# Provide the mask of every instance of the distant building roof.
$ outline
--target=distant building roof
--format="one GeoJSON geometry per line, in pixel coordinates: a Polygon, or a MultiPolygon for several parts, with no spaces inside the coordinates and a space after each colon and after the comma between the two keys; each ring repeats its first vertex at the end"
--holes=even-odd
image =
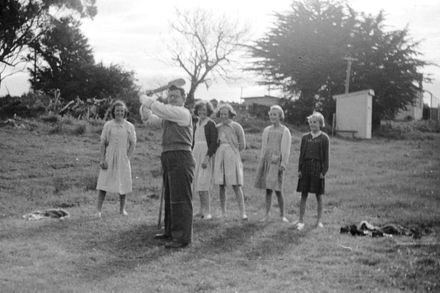
{"type": "Polygon", "coordinates": [[[246,105],[258,104],[259,105],[271,106],[279,103],[280,99],[279,97],[278,97],[266,95],[262,96],[244,97],[240,98],[243,100],[243,104],[246,105]]]}
{"type": "Polygon", "coordinates": [[[370,96],[374,96],[374,90],[370,89],[366,89],[368,90],[363,90],[354,92],[350,92],[346,94],[345,93],[343,94],[335,95],[334,94],[333,99],[344,98],[351,98],[360,96],[364,96],[368,95],[370,96]]]}

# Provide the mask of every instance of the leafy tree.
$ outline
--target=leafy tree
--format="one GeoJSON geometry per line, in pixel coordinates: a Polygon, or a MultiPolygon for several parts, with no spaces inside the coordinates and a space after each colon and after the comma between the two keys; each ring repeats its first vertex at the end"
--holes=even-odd
{"type": "Polygon", "coordinates": [[[36,19],[32,19],[32,15],[38,14],[39,10],[37,6],[32,2],[24,7],[19,1],[9,0],[0,1],[0,86],[2,80],[7,76],[3,75],[7,66],[14,66],[17,64],[19,57],[17,53],[21,51],[22,47],[31,41],[34,35],[31,28],[35,26],[36,19]]]}
{"type": "MultiPolygon", "coordinates": [[[[86,37],[80,32],[80,22],[70,17],[65,17],[58,20],[54,19],[52,27],[41,39],[37,46],[32,47],[41,60],[40,64],[30,71],[33,77],[30,81],[33,89],[45,92],[51,92],[58,88],[64,100],[69,101],[78,97],[83,100],[90,98],[105,98],[109,97],[127,99],[137,99],[138,88],[135,84],[134,72],[126,71],[117,65],[104,66],[103,63],[95,64],[93,53],[89,45],[86,37]]],[[[35,58],[31,56],[28,58],[35,58]]]]}
{"type": "Polygon", "coordinates": [[[133,71],[126,71],[120,66],[112,63],[110,66],[106,66],[100,63],[93,66],[90,71],[87,82],[89,84],[88,89],[88,96],[100,98],[108,97],[112,97],[116,99],[130,100],[137,101],[139,88],[136,84],[136,80],[133,71]]]}
{"type": "Polygon", "coordinates": [[[225,17],[216,17],[211,13],[199,9],[197,10],[184,12],[176,11],[176,18],[171,27],[176,36],[173,45],[170,46],[172,53],[172,60],[188,74],[190,81],[190,86],[186,103],[191,106],[194,102],[194,95],[199,85],[204,84],[208,87],[212,79],[218,77],[227,79],[228,67],[233,61],[234,54],[241,50],[241,44],[245,39],[248,33],[248,29],[244,27],[240,27],[237,23],[225,17]]]}
{"type": "Polygon", "coordinates": [[[120,66],[112,63],[110,66],[106,66],[101,63],[91,66],[87,83],[87,97],[106,98],[120,99],[126,102],[126,104],[130,112],[130,116],[133,118],[138,116],[138,109],[139,87],[136,83],[133,71],[126,71],[120,66]]]}
{"type": "Polygon", "coordinates": [[[431,79],[422,75],[419,70],[429,63],[418,58],[422,54],[416,50],[420,42],[413,42],[409,35],[408,28],[387,32],[384,29],[384,16],[382,11],[376,17],[363,15],[362,21],[355,27],[353,36],[351,39],[351,55],[358,59],[353,66],[353,71],[350,82],[350,88],[353,90],[360,90],[371,88],[376,92],[373,98],[373,124],[376,126],[380,124],[380,120],[384,118],[391,119],[396,115],[399,110],[405,109],[407,105],[413,104],[416,100],[417,92],[422,90],[422,81],[430,82],[431,79]],[[365,51],[363,48],[369,48],[365,51]]]}
{"type": "MultiPolygon", "coordinates": [[[[32,78],[31,85],[34,90],[50,91],[57,88],[61,90],[61,96],[67,100],[72,100],[78,96],[84,97],[88,89],[85,85],[90,73],[90,70],[94,63],[93,53],[88,43],[87,38],[83,36],[79,28],[80,23],[71,17],[64,17],[59,20],[53,19],[53,23],[52,28],[43,35],[38,43],[31,44],[31,48],[36,52],[38,57],[44,61],[37,66],[30,70],[32,78]]],[[[35,58],[33,55],[28,58],[35,58]]]]}
{"type": "Polygon", "coordinates": [[[303,122],[306,114],[311,113],[314,109],[321,110],[329,118],[335,107],[332,96],[344,92],[346,65],[344,57],[350,56],[359,60],[353,63],[350,85],[352,91],[372,88],[375,92],[373,103],[373,119],[376,125],[381,118],[388,117],[413,101],[421,76],[418,70],[428,63],[417,58],[421,54],[415,50],[418,44],[409,39],[407,29],[388,32],[384,31],[384,17],[382,11],[375,17],[354,11],[349,5],[339,1],[330,1],[315,0],[311,1],[293,1],[292,10],[285,14],[277,14],[274,26],[264,37],[257,41],[251,51],[252,56],[260,59],[249,69],[259,72],[265,80],[261,83],[280,86],[292,97],[299,97],[297,101],[293,101],[290,106],[300,105],[304,111],[298,114],[299,122],[303,122]]]}
{"type": "Polygon", "coordinates": [[[130,113],[130,117],[134,118],[138,116],[138,109],[139,105],[138,101],[139,95],[139,87],[136,83],[136,80],[133,71],[126,71],[121,66],[114,64],[107,66],[101,63],[96,64],[88,67],[87,75],[87,79],[81,86],[85,87],[85,95],[81,98],[95,98],[100,99],[105,98],[120,99],[125,101],[130,113]]]}
{"type": "Polygon", "coordinates": [[[59,15],[64,15],[69,13],[78,15],[78,17],[92,17],[96,15],[97,11],[95,4],[96,0],[2,0],[0,3],[0,83],[6,76],[2,75],[7,69],[16,67],[21,61],[22,52],[27,49],[31,43],[38,43],[41,36],[45,34],[52,24],[52,19],[59,15]]]}

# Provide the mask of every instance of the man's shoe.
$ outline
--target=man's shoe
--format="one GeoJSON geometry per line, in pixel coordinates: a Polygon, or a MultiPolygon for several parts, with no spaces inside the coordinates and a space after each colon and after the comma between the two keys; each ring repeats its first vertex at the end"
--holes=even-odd
{"type": "Polygon", "coordinates": [[[188,243],[182,243],[174,241],[170,241],[165,244],[165,248],[170,249],[175,249],[184,248],[188,246],[190,244],[188,243]]]}
{"type": "Polygon", "coordinates": [[[161,240],[169,240],[172,238],[169,235],[165,234],[156,234],[154,237],[154,239],[161,240]]]}

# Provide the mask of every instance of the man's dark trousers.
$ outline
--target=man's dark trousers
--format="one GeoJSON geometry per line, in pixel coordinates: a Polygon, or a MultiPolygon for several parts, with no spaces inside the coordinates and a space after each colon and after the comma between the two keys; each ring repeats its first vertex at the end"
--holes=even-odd
{"type": "Polygon", "coordinates": [[[163,173],[164,196],[165,208],[165,234],[171,236],[172,240],[182,244],[190,244],[192,237],[192,222],[193,218],[192,195],[192,184],[194,175],[195,163],[194,158],[191,151],[178,150],[163,152],[161,158],[163,173]]]}

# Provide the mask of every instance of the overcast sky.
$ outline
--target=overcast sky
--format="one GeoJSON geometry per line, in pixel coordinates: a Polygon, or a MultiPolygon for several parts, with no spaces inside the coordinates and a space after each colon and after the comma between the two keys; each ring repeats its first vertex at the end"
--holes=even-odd
{"type": "MultiPolygon", "coordinates": [[[[262,36],[274,22],[273,12],[284,12],[289,10],[291,0],[273,0],[267,1],[245,0],[224,0],[220,1],[192,0],[179,1],[175,0],[148,1],[142,0],[97,0],[98,14],[93,20],[83,20],[82,30],[94,51],[95,58],[97,62],[120,64],[126,69],[135,71],[139,83],[143,89],[148,89],[163,81],[178,77],[187,78],[182,70],[160,61],[161,53],[165,50],[164,43],[170,31],[169,24],[176,8],[185,10],[198,7],[209,10],[235,18],[250,26],[254,38],[262,36]]],[[[435,63],[440,64],[440,26],[438,22],[440,18],[440,0],[367,0],[352,0],[348,2],[355,10],[376,14],[381,10],[385,10],[387,29],[402,29],[408,24],[410,35],[417,41],[422,41],[419,50],[424,54],[421,58],[435,63]]],[[[214,98],[228,100],[239,101],[240,96],[247,96],[268,94],[267,88],[257,86],[255,82],[258,78],[251,76],[246,76],[240,82],[234,83],[215,82],[208,90],[202,86],[196,93],[197,98],[209,99],[214,98]]],[[[4,95],[8,89],[11,94],[20,94],[28,90],[27,78],[25,74],[17,74],[5,80],[0,91],[0,95],[4,95]]],[[[426,84],[424,88],[432,92],[435,96],[440,97],[440,69],[431,66],[424,69],[424,73],[430,73],[435,81],[431,84],[426,84]]]]}

